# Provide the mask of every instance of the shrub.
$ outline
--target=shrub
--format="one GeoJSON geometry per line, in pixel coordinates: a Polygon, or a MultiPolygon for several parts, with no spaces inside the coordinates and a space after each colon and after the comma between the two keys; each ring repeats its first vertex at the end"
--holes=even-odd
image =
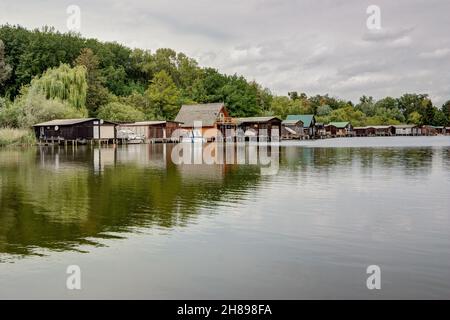
{"type": "Polygon", "coordinates": [[[10,110],[6,112],[5,117],[7,121],[2,122],[4,126],[8,121],[12,123],[15,117],[17,124],[14,126],[21,128],[29,128],[35,124],[56,119],[82,118],[86,116],[87,114],[86,110],[78,110],[70,106],[68,102],[57,99],[46,99],[43,94],[35,93],[30,93],[16,100],[16,102],[9,108],[10,110]]]}
{"type": "Polygon", "coordinates": [[[131,106],[117,102],[113,102],[106,105],[99,107],[97,115],[100,118],[111,121],[124,122],[128,122],[141,121],[145,119],[145,115],[140,111],[131,106]]]}
{"type": "Polygon", "coordinates": [[[36,142],[34,133],[30,130],[21,129],[7,128],[0,128],[0,146],[21,145],[31,145],[36,142]]]}

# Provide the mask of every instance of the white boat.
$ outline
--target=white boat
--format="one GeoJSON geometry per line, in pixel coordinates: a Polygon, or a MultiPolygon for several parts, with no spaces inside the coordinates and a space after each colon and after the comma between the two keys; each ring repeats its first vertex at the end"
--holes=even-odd
{"type": "Polygon", "coordinates": [[[122,140],[126,141],[127,144],[139,144],[144,143],[145,139],[143,136],[138,135],[134,132],[132,130],[124,129],[123,130],[119,130],[117,133],[117,138],[122,140]]]}

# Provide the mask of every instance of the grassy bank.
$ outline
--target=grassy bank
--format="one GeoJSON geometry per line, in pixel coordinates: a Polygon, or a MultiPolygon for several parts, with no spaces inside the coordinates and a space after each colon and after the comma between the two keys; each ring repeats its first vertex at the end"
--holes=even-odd
{"type": "Polygon", "coordinates": [[[32,145],[36,143],[35,136],[31,130],[22,129],[4,128],[0,128],[0,147],[5,146],[13,146],[32,145]]]}

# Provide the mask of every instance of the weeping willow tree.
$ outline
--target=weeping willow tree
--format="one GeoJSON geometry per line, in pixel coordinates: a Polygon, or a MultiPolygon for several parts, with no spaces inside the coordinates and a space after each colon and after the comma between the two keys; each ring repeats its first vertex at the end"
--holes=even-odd
{"type": "Polygon", "coordinates": [[[73,68],[66,64],[62,64],[56,68],[49,69],[39,78],[34,79],[31,84],[32,90],[36,90],[44,94],[47,99],[59,99],[67,102],[73,107],[79,110],[85,110],[86,106],[86,101],[87,89],[88,87],[86,78],[87,74],[85,66],[77,66],[73,68]]]}

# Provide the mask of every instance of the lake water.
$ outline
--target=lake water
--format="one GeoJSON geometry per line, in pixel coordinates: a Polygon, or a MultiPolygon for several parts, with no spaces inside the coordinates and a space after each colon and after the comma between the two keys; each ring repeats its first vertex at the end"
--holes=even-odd
{"type": "MultiPolygon", "coordinates": [[[[0,149],[0,298],[53,298],[68,299],[89,298],[164,299],[311,299],[450,298],[450,137],[377,137],[288,142],[269,148],[274,161],[271,171],[264,171],[268,164],[229,164],[174,164],[171,157],[174,145],[138,145],[98,148],[93,147],[9,149],[0,149]],[[81,267],[82,290],[66,290],[66,271],[69,264],[81,267]],[[381,290],[368,290],[366,267],[377,264],[381,270],[381,290]]],[[[247,157],[259,148],[247,145],[241,148],[247,157]]]]}

